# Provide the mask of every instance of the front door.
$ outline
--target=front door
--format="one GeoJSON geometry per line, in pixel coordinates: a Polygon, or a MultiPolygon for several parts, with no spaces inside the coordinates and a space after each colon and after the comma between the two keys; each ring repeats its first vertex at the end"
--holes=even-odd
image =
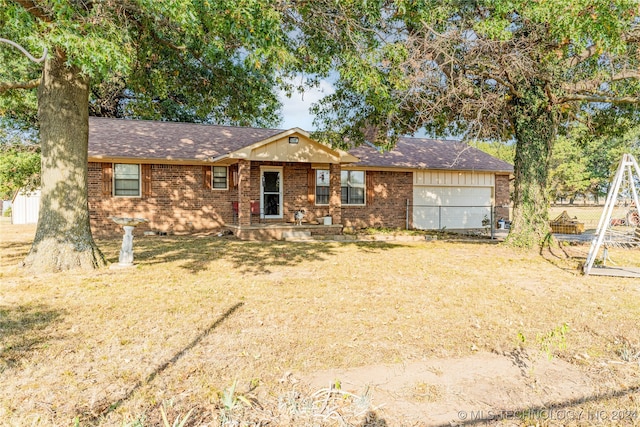
{"type": "Polygon", "coordinates": [[[282,168],[263,168],[261,171],[261,211],[264,218],[282,218],[282,168]]]}

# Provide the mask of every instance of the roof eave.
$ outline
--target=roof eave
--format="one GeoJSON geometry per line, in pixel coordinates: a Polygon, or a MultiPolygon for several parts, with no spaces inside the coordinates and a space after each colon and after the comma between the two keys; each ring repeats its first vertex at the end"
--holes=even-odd
{"type": "Polygon", "coordinates": [[[213,160],[205,159],[196,159],[174,158],[170,157],[160,158],[134,157],[109,156],[107,155],[92,155],[88,157],[88,162],[99,163],[122,163],[155,164],[188,164],[190,165],[211,164],[213,160]]]}
{"type": "Polygon", "coordinates": [[[432,171],[455,172],[470,172],[485,173],[508,174],[514,174],[513,170],[494,169],[466,168],[454,168],[430,167],[423,165],[379,165],[368,163],[364,164],[360,163],[352,166],[360,169],[377,170],[375,169],[393,171],[391,170],[406,171],[424,171],[428,170],[432,171]]]}

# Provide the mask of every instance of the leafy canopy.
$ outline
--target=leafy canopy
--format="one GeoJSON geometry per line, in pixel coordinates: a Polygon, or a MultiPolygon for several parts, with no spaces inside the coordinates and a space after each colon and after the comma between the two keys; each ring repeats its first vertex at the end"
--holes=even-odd
{"type": "Polygon", "coordinates": [[[577,195],[591,194],[596,200],[607,193],[612,178],[624,153],[631,153],[637,158],[640,153],[640,111],[632,105],[614,106],[607,108],[600,108],[589,116],[567,129],[566,136],[559,137],[556,143],[550,166],[550,186],[551,196],[557,198],[573,198],[577,195]]]}
{"type": "Polygon", "coordinates": [[[27,191],[34,191],[40,184],[40,151],[39,147],[35,142],[33,136],[22,132],[18,132],[10,133],[0,127],[0,200],[11,200],[18,190],[23,189],[27,191]]]}
{"type": "Polygon", "coordinates": [[[366,2],[375,9],[336,7],[329,13],[321,13],[327,6],[325,1],[309,7],[305,32],[318,52],[339,53],[332,57],[332,65],[339,73],[336,93],[327,97],[315,107],[320,136],[337,144],[356,144],[367,140],[382,146],[392,146],[398,136],[425,129],[431,134],[464,136],[471,139],[508,140],[514,137],[514,116],[526,110],[514,108],[518,99],[528,104],[529,110],[552,109],[561,121],[575,120],[588,103],[608,104],[639,101],[638,26],[638,4],[636,0],[570,0],[548,1],[513,0],[406,0],[386,1],[366,2]]]}
{"type": "MultiPolygon", "coordinates": [[[[69,0],[19,1],[0,0],[0,25],[4,36],[21,44],[30,51],[41,52],[44,46],[55,52],[63,52],[69,64],[77,66],[91,79],[91,108],[93,114],[120,117],[226,123],[240,125],[269,125],[278,123],[280,105],[274,88],[295,61],[289,50],[287,33],[280,11],[267,2],[258,0],[187,1],[111,0],[99,2],[78,2],[69,0]]],[[[35,123],[35,94],[16,90],[40,77],[41,67],[26,60],[15,50],[0,46],[0,82],[5,82],[4,96],[0,97],[0,114],[30,123],[35,123]]]]}

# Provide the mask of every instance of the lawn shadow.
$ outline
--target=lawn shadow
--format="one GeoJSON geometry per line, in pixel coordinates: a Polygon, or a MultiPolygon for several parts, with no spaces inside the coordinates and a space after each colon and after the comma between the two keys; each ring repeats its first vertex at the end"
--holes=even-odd
{"type": "MultiPolygon", "coordinates": [[[[211,237],[178,236],[162,237],[154,236],[148,237],[135,237],[133,248],[134,254],[134,263],[138,265],[151,266],[178,261],[182,262],[181,268],[185,269],[192,273],[196,273],[207,269],[208,265],[221,257],[225,250],[227,239],[211,237]]],[[[102,239],[98,243],[108,263],[117,263],[121,246],[121,239],[102,239]]]]}
{"type": "Polygon", "coordinates": [[[281,241],[257,242],[238,241],[230,244],[224,256],[239,272],[258,275],[271,273],[273,267],[293,266],[302,264],[309,261],[325,260],[335,252],[332,245],[322,242],[285,242],[281,241]]]}
{"type": "Polygon", "coordinates": [[[560,270],[573,274],[582,273],[581,268],[586,260],[586,253],[582,257],[582,254],[578,254],[575,250],[567,250],[572,247],[566,247],[563,242],[554,238],[552,234],[548,234],[542,244],[539,251],[540,256],[547,262],[560,270]]]}
{"type": "Polygon", "coordinates": [[[469,236],[459,235],[457,236],[453,236],[443,237],[431,240],[427,240],[427,242],[435,242],[451,244],[476,245],[489,245],[496,246],[505,243],[501,240],[497,239],[492,239],[487,236],[469,236]]]}
{"type": "Polygon", "coordinates": [[[46,329],[53,323],[59,322],[66,313],[64,310],[54,310],[43,304],[27,304],[14,307],[0,307],[0,373],[6,368],[14,367],[23,358],[27,357],[30,352],[54,338],[46,329]]]}
{"type": "Polygon", "coordinates": [[[179,350],[169,359],[155,368],[145,379],[137,382],[120,398],[112,402],[102,402],[95,405],[99,409],[91,414],[84,413],[82,422],[88,425],[100,424],[100,421],[110,413],[118,408],[124,403],[133,397],[138,390],[152,382],[156,377],[160,375],[169,367],[176,363],[215,329],[219,326],[236,311],[245,304],[242,302],[238,302],[227,310],[222,315],[184,347],[179,350]]]}
{"type": "Polygon", "coordinates": [[[27,255],[30,249],[32,243],[30,242],[18,242],[2,243],[0,246],[0,252],[2,252],[2,256],[0,260],[0,266],[5,267],[18,265],[27,255]]]}
{"type": "MultiPolygon", "coordinates": [[[[271,268],[276,267],[301,265],[308,261],[325,261],[337,254],[336,249],[341,245],[355,245],[360,251],[373,253],[382,250],[392,249],[401,245],[388,242],[334,242],[320,241],[298,242],[272,241],[241,241],[234,238],[216,237],[171,236],[164,238],[153,237],[136,239],[134,243],[134,260],[136,264],[149,266],[178,261],[183,263],[179,266],[193,274],[206,270],[212,262],[222,259],[229,261],[238,272],[258,275],[272,273],[271,268]]],[[[102,240],[99,245],[107,256],[107,262],[117,263],[120,245],[118,240],[102,240]]]]}
{"type": "Polygon", "coordinates": [[[368,242],[364,243],[356,242],[294,242],[275,241],[271,242],[236,242],[228,246],[229,250],[223,257],[229,260],[238,271],[257,275],[271,273],[273,267],[282,267],[302,265],[306,262],[317,261],[327,261],[338,256],[338,247],[345,245],[355,245],[359,250],[373,253],[382,250],[387,250],[397,246],[392,244],[380,242],[368,242]]]}

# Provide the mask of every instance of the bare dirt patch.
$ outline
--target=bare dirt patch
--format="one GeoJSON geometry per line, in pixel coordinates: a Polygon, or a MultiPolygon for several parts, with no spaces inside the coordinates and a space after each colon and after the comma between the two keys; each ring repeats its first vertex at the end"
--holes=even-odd
{"type": "Polygon", "coordinates": [[[356,368],[328,370],[312,374],[307,380],[313,389],[338,384],[343,389],[355,394],[372,393],[373,404],[380,420],[402,420],[412,425],[454,425],[483,418],[510,417],[517,419],[517,413],[525,414],[529,411],[541,410],[560,403],[575,401],[594,392],[594,383],[581,368],[561,360],[538,357],[534,361],[521,352],[508,355],[482,353],[462,358],[445,359],[441,358],[394,365],[374,365],[356,368]]]}

